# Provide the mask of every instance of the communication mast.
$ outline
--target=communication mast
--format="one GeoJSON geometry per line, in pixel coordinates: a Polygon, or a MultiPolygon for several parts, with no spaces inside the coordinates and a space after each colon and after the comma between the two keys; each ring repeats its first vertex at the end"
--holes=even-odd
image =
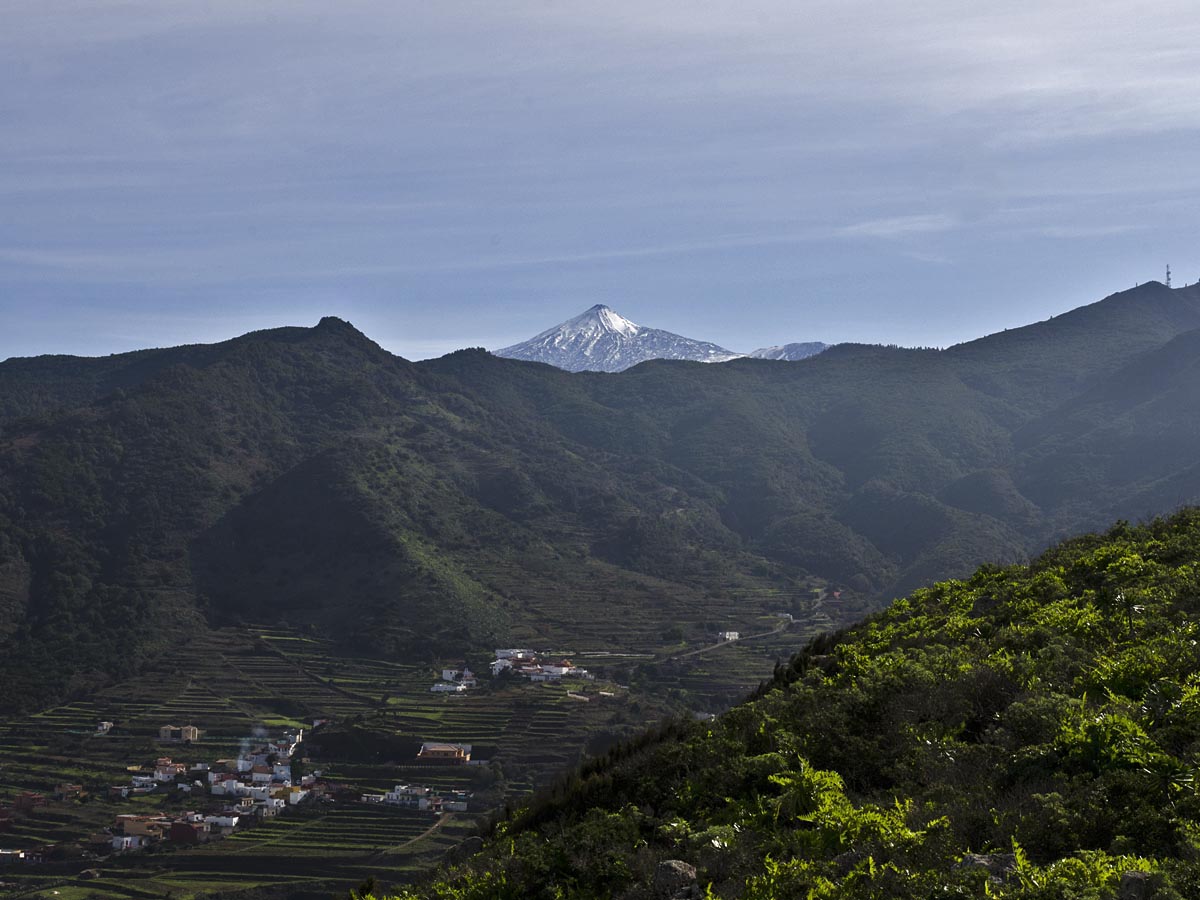
{"type": "Polygon", "coordinates": [[[1165,283],[1166,287],[1171,288],[1171,272],[1169,264],[1166,267],[1166,274],[1165,283]]]}

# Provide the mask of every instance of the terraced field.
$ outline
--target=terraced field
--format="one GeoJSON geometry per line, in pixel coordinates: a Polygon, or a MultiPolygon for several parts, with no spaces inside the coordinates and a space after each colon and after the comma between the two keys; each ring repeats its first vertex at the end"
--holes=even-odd
{"type": "Polygon", "coordinates": [[[66,871],[16,877],[21,886],[15,896],[47,894],[52,887],[62,896],[71,896],[71,888],[87,889],[87,896],[187,896],[201,892],[236,890],[260,886],[288,885],[332,892],[373,874],[391,881],[429,866],[465,835],[455,827],[455,817],[354,804],[338,807],[309,809],[233,835],[200,848],[144,856],[130,855],[99,863],[101,877],[83,879],[66,871]]]}
{"type": "MultiPolygon", "coordinates": [[[[546,627],[514,641],[570,657],[597,675],[597,680],[538,684],[500,678],[464,694],[430,693],[439,671],[430,663],[347,656],[319,636],[284,627],[227,628],[198,634],[140,677],[33,715],[0,723],[0,805],[26,790],[49,795],[60,782],[83,784],[86,799],[53,802],[13,821],[10,831],[0,833],[0,848],[56,848],[52,861],[38,868],[0,871],[0,880],[16,886],[12,895],[59,899],[182,897],[268,885],[333,894],[373,875],[386,885],[424,871],[475,829],[482,812],[520,799],[578,760],[668,714],[717,711],[740,699],[813,634],[861,611],[837,608],[807,585],[790,592],[745,592],[730,584],[724,607],[711,598],[657,597],[678,606],[681,625],[673,634],[649,635],[628,597],[601,620],[573,622],[570,593],[509,599],[538,607],[546,627]],[[304,770],[318,769],[342,790],[339,801],[316,803],[196,849],[170,849],[97,859],[80,855],[79,843],[108,827],[118,813],[174,811],[203,807],[205,799],[176,793],[110,800],[107,787],[128,782],[129,771],[165,754],[190,763],[233,757],[246,740],[266,730],[310,726],[314,719],[328,719],[351,736],[340,754],[324,753],[322,732],[313,733],[304,770]],[[441,816],[356,802],[358,793],[381,793],[400,781],[474,793],[478,809],[441,816]],[[469,743],[482,766],[433,768],[415,765],[415,750],[424,740],[469,743]],[[189,745],[159,743],[161,725],[201,727],[203,737],[189,745]],[[740,630],[744,639],[717,646],[711,634],[718,629],[740,630]],[[100,721],[116,723],[106,735],[96,733],[100,721]],[[100,869],[99,877],[80,878],[87,869],[100,869]]],[[[664,588],[641,575],[632,592],[643,600],[664,588]]],[[[471,659],[474,668],[485,671],[486,659],[471,659]]]]}
{"type": "MultiPolygon", "coordinates": [[[[112,801],[107,786],[128,782],[128,770],[166,754],[191,763],[234,756],[243,742],[260,730],[309,725],[313,718],[360,722],[373,733],[396,736],[410,749],[429,739],[473,743],[477,756],[496,761],[493,765],[433,769],[413,765],[413,754],[374,763],[319,759],[327,777],[351,792],[381,792],[404,780],[475,793],[484,809],[529,791],[582,754],[593,730],[608,728],[608,715],[589,715],[587,704],[567,703],[564,686],[522,684],[464,695],[431,694],[428,689],[436,675],[430,667],[337,656],[326,641],[284,630],[266,628],[204,634],[137,680],[100,691],[95,696],[0,724],[0,802],[9,802],[25,790],[49,795],[60,782],[82,783],[89,795],[85,800],[55,801],[15,820],[10,832],[0,833],[0,847],[13,849],[62,848],[109,827],[118,813],[184,811],[203,802],[189,797],[152,795],[112,801]],[[193,724],[204,730],[201,739],[189,745],[160,744],[157,730],[163,725],[193,724]],[[116,723],[108,734],[96,734],[101,720],[116,723]]],[[[304,808],[198,848],[131,854],[98,861],[69,848],[56,851],[63,858],[34,869],[4,871],[0,880],[20,886],[13,896],[164,897],[274,885],[341,891],[373,873],[386,883],[427,868],[475,829],[479,813],[435,814],[341,801],[304,808]],[[102,877],[81,879],[80,872],[98,867],[102,877]]]]}

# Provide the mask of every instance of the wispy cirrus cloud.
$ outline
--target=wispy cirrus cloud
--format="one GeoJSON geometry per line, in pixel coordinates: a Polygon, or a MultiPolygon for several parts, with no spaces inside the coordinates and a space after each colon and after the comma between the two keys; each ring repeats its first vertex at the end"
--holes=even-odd
{"type": "Polygon", "coordinates": [[[1110,225],[1057,225],[1044,227],[1039,230],[1042,235],[1053,238],[1078,239],[1087,239],[1127,235],[1148,230],[1149,225],[1121,224],[1117,223],[1110,225]]]}
{"type": "Polygon", "coordinates": [[[888,217],[869,220],[838,228],[835,235],[844,238],[868,238],[895,239],[947,231],[959,226],[959,220],[954,216],[942,213],[888,217]]]}

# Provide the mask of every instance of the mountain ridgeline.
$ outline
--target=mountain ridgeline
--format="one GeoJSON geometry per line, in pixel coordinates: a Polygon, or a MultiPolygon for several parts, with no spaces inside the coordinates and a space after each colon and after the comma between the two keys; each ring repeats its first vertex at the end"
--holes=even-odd
{"type": "Polygon", "coordinates": [[[757,349],[747,355],[753,358],[767,359],[785,361],[797,361],[808,358],[828,349],[828,345],[822,342],[799,342],[757,349]]]}
{"type": "Polygon", "coordinates": [[[415,364],[391,355],[342,320],[254,333],[221,344],[136,352],[100,359],[45,357],[0,363],[0,706],[33,707],[131,671],[205,624],[238,619],[309,625],[371,650],[431,659],[497,641],[550,646],[611,643],[614,622],[637,622],[648,635],[683,622],[707,629],[711,600],[748,595],[775,596],[803,615],[808,575],[844,588],[823,610],[836,625],[930,580],[968,573],[981,561],[1023,559],[1060,536],[1200,500],[1200,289],[1149,284],[1040,323],[941,351],[841,345],[799,362],[739,358],[717,365],[656,359],[618,374],[576,373],[470,350],[415,364]]]}

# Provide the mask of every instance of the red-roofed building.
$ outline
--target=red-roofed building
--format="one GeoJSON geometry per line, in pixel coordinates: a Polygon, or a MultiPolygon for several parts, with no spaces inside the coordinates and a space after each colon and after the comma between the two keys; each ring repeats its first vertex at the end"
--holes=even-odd
{"type": "Polygon", "coordinates": [[[471,745],[430,742],[423,744],[417,756],[417,762],[421,764],[434,765],[465,765],[470,761],[471,753],[471,745]]]}

